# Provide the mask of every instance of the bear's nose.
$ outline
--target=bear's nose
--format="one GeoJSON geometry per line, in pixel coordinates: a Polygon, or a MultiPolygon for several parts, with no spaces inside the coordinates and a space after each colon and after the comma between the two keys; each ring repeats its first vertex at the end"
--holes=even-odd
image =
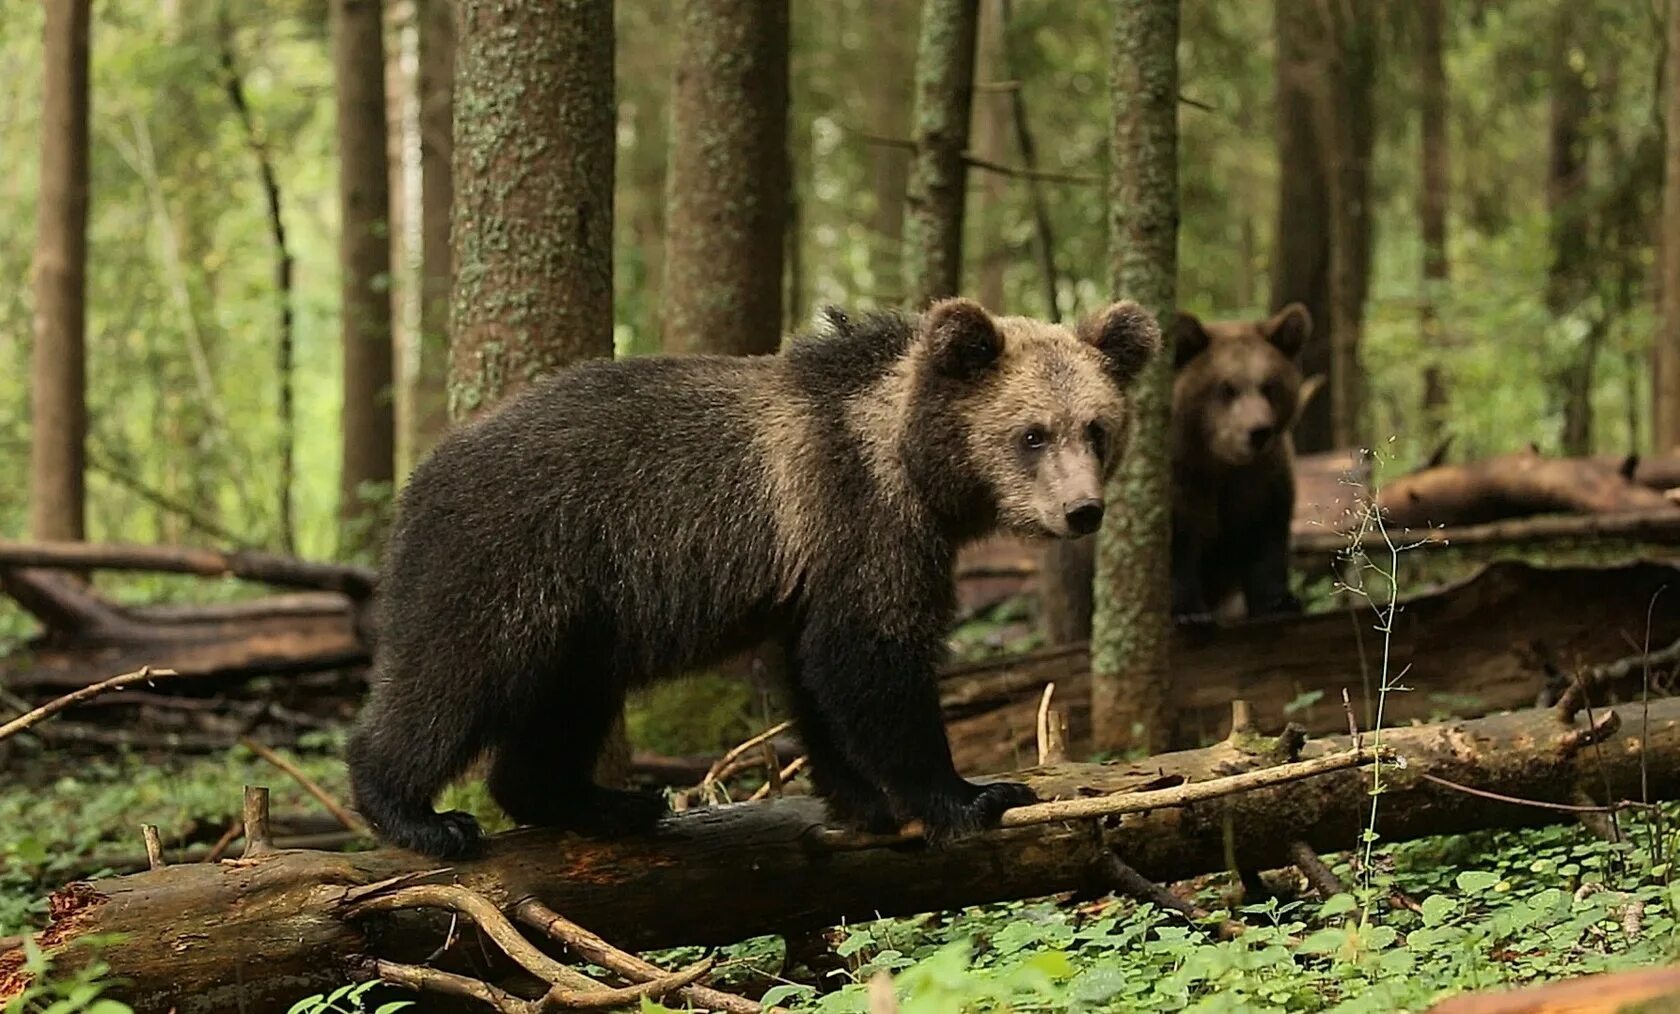
{"type": "Polygon", "coordinates": [[[1275,428],[1269,425],[1255,427],[1250,430],[1249,436],[1251,447],[1255,450],[1260,450],[1268,443],[1274,434],[1275,428]]]}
{"type": "Polygon", "coordinates": [[[1076,535],[1086,535],[1095,532],[1100,525],[1104,511],[1102,501],[1095,499],[1085,499],[1073,502],[1066,510],[1066,520],[1071,532],[1076,535]]]}

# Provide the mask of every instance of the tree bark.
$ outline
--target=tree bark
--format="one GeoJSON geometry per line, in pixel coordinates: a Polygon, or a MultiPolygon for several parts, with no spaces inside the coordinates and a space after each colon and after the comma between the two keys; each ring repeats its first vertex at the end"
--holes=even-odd
{"type": "Polygon", "coordinates": [[[1426,359],[1422,410],[1428,446],[1438,445],[1444,435],[1448,400],[1448,385],[1445,358],[1448,342],[1441,326],[1439,301],[1445,293],[1449,267],[1447,245],[1447,211],[1450,183],[1446,112],[1447,90],[1443,53],[1443,0],[1417,0],[1420,72],[1421,175],[1419,197],[1419,220],[1423,243],[1420,324],[1422,341],[1426,359]]]}
{"type": "MultiPolygon", "coordinates": [[[[1164,882],[1226,868],[1231,851],[1245,869],[1285,865],[1296,840],[1324,854],[1356,846],[1370,810],[1370,771],[1350,769],[1235,795],[1128,815],[1124,821],[1071,820],[982,834],[936,850],[908,844],[834,848],[820,835],[821,805],[808,798],[714,808],[673,816],[652,837],[592,842],[537,830],[497,836],[483,859],[456,864],[447,877],[509,913],[530,897],[623,947],[716,943],[866,919],[1076,890],[1105,890],[1101,872],[1115,853],[1145,877],[1164,882]]],[[[63,888],[52,900],[53,923],[37,938],[64,968],[86,957],[76,941],[95,933],[125,933],[125,944],[98,952],[121,986],[106,994],[145,1010],[280,1012],[305,993],[342,984],[370,952],[389,960],[421,960],[451,932],[449,918],[389,913],[351,920],[345,910],[391,877],[421,877],[436,865],[408,852],[383,850],[348,854],[286,850],[236,864],[185,864],[63,888]]],[[[1407,764],[1387,772],[1375,829],[1387,841],[1575,819],[1573,814],[1479,798],[1428,779],[1433,776],[1486,792],[1553,803],[1574,804],[1581,793],[1636,798],[1646,775],[1653,800],[1680,792],[1680,699],[1652,703],[1648,738],[1633,720],[1625,732],[1603,725],[1604,750],[1583,749],[1584,720],[1568,726],[1552,709],[1523,711],[1467,722],[1385,730],[1384,740],[1407,764]]],[[[1023,774],[1046,799],[1136,790],[1271,766],[1273,743],[1240,741],[1118,765],[1055,765],[1023,774]]],[[[0,1002],[28,985],[21,947],[0,953],[0,1002]]],[[[1324,757],[1348,747],[1342,739],[1307,742],[1302,756],[1324,757]]],[[[472,960],[469,946],[449,960],[472,960]]]]}
{"type": "Polygon", "coordinates": [[[1661,218],[1659,301],[1659,334],[1654,344],[1655,362],[1652,397],[1654,417],[1652,447],[1661,453],[1680,449],[1680,4],[1670,3],[1667,22],[1667,52],[1664,75],[1665,115],[1664,179],[1661,218]]]}
{"type": "Polygon", "coordinates": [[[382,0],[332,0],[331,14],[340,172],[341,325],[343,377],[340,492],[341,550],[364,552],[378,547],[377,504],[367,497],[387,495],[394,477],[395,453],[389,194],[382,0]]]}
{"type": "Polygon", "coordinates": [[[908,186],[904,239],[904,274],[907,303],[918,309],[940,298],[958,294],[962,283],[962,253],[967,171],[964,155],[968,149],[980,0],[924,0],[916,61],[915,149],[908,186]]]}
{"type": "Polygon", "coordinates": [[[663,333],[666,352],[772,353],[779,347],[782,329],[784,243],[788,208],[788,85],[789,29],[787,0],[742,3],[723,0],[682,0],[676,16],[679,52],[671,102],[673,136],[668,174],[663,333]]]}
{"type": "Polygon", "coordinates": [[[1368,285],[1371,239],[1369,164],[1375,137],[1373,97],[1377,14],[1373,0],[1276,1],[1274,5],[1274,29],[1277,52],[1275,126],[1279,167],[1279,198],[1272,261],[1271,300],[1274,311],[1296,300],[1306,305],[1316,324],[1300,357],[1304,374],[1326,376],[1330,395],[1309,402],[1293,432],[1298,449],[1308,453],[1341,446],[1335,427],[1339,416],[1344,433],[1357,423],[1362,371],[1355,357],[1368,285]],[[1345,397],[1337,401],[1338,378],[1345,397]]]}
{"type": "MultiPolygon", "coordinates": [[[[1548,311],[1557,323],[1572,315],[1590,290],[1592,272],[1587,200],[1588,170],[1586,129],[1591,110],[1591,97],[1584,68],[1578,64],[1577,37],[1579,13],[1572,4],[1557,7],[1552,28],[1550,67],[1550,112],[1546,192],[1550,251],[1545,298],[1548,311]]],[[[1592,425],[1591,374],[1602,332],[1587,337],[1553,378],[1563,410],[1561,444],[1565,454],[1590,454],[1592,425]]]]}
{"type": "MultiPolygon", "coordinates": [[[[1169,445],[1173,359],[1170,335],[1167,348],[1156,356],[1132,388],[1132,431],[1126,452],[1107,490],[1107,503],[1126,507],[1109,511],[1096,537],[1095,608],[1092,622],[1093,674],[1091,697],[1093,742],[1102,750],[1161,747],[1173,726],[1168,688],[1172,622],[1169,616],[1171,504],[1169,445]]],[[[1136,299],[1160,320],[1169,321],[1174,311],[1179,208],[1177,146],[1179,0],[1115,0],[1110,61],[1112,114],[1109,219],[1113,290],[1119,296],[1136,299]]]]}
{"type": "Polygon", "coordinates": [[[457,3],[452,240],[454,253],[449,388],[450,416],[457,421],[475,417],[529,381],[581,358],[612,355],[612,201],[615,157],[614,36],[611,4],[605,0],[565,0],[561,2],[463,0],[457,3]]]}
{"type": "Polygon", "coordinates": [[[417,356],[413,390],[410,443],[417,461],[443,433],[448,423],[447,379],[449,351],[449,314],[452,259],[450,236],[453,195],[453,128],[454,30],[451,0],[417,0],[418,67],[417,80],[420,141],[420,297],[417,356]]]}
{"type": "MultiPolygon", "coordinates": [[[[973,296],[995,315],[1007,313],[1005,286],[1010,256],[1006,216],[1011,180],[1001,173],[985,173],[980,181],[971,230],[975,243],[973,296]]],[[[1005,164],[1011,161],[1009,142],[1011,93],[990,90],[978,93],[972,103],[971,150],[991,162],[1005,164]]],[[[988,83],[1006,80],[1002,14],[1003,0],[983,1],[977,23],[976,60],[976,81],[988,83]]]]}
{"type": "Polygon", "coordinates": [[[85,301],[89,183],[89,0],[48,0],[45,9],[41,168],[36,243],[33,268],[35,297],[31,375],[32,414],[29,528],[34,538],[80,540],[84,534],[87,412],[85,402],[85,301]]]}

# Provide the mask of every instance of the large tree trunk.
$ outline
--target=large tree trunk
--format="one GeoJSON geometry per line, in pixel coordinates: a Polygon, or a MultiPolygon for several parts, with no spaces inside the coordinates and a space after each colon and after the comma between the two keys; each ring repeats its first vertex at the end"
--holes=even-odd
{"type": "MultiPolygon", "coordinates": [[[[1091,695],[1093,741],[1101,750],[1162,746],[1173,725],[1169,696],[1171,484],[1169,446],[1173,358],[1170,347],[1157,355],[1134,385],[1132,430],[1127,450],[1106,492],[1110,509],[1096,538],[1095,586],[1099,589],[1092,624],[1093,672],[1091,695]]],[[[1109,211],[1112,284],[1117,295],[1135,299],[1164,322],[1174,313],[1179,205],[1177,147],[1179,0],[1116,0],[1109,65],[1112,111],[1109,211]]]]}
{"type": "Polygon", "coordinates": [[[1447,343],[1440,321],[1439,301],[1445,293],[1448,275],[1447,209],[1450,186],[1446,109],[1447,97],[1443,52],[1443,0],[1417,0],[1418,38],[1420,69],[1421,172],[1419,196],[1419,219],[1423,245],[1422,265],[1421,336],[1426,359],[1422,405],[1427,446],[1438,446],[1444,435],[1448,390],[1445,357],[1447,343]]]}
{"type": "Polygon", "coordinates": [[[87,419],[85,400],[85,299],[89,173],[89,0],[47,0],[45,12],[41,166],[34,272],[35,300],[31,377],[32,416],[29,528],[35,539],[80,539],[84,536],[85,497],[84,480],[87,419]]]}
{"type": "Polygon", "coordinates": [[[1667,24],[1667,54],[1664,75],[1665,99],[1665,157],[1660,246],[1659,332],[1654,346],[1653,407],[1654,413],[1652,447],[1662,453],[1680,448],[1680,3],[1670,3],[1667,24]]]}
{"type": "Polygon", "coordinates": [[[452,420],[477,416],[531,380],[579,359],[612,354],[612,242],[615,127],[612,8],[608,0],[574,0],[558,5],[467,0],[457,3],[454,156],[453,250],[456,268],[452,299],[449,399],[452,420]]]}
{"type": "Polygon", "coordinates": [[[331,25],[336,82],[340,191],[341,328],[343,363],[342,433],[340,486],[341,548],[361,552],[378,546],[378,536],[367,527],[375,522],[377,506],[366,498],[393,482],[395,461],[395,419],[393,389],[392,303],[390,289],[389,197],[382,13],[382,0],[332,0],[331,25]]]}
{"type": "Polygon", "coordinates": [[[782,328],[783,270],[789,170],[787,143],[789,28],[787,0],[742,3],[723,0],[681,0],[676,17],[679,52],[672,96],[672,143],[668,175],[663,334],[666,352],[770,353],[779,347],[782,328]]]}
{"type": "MultiPolygon", "coordinates": [[[[891,138],[909,136],[912,125],[911,115],[915,97],[915,44],[919,3],[915,0],[883,0],[868,6],[870,21],[875,30],[868,47],[872,56],[866,88],[871,129],[891,138]]],[[[904,238],[908,183],[911,165],[911,154],[898,145],[877,144],[868,146],[869,182],[873,201],[870,216],[870,266],[876,299],[884,303],[907,302],[903,270],[906,257],[904,238]]]]}
{"type": "MultiPolygon", "coordinates": [[[[982,173],[972,216],[974,297],[993,314],[1009,313],[1005,303],[1006,268],[1010,260],[1006,214],[1011,180],[999,173],[982,173]]],[[[1013,161],[1009,149],[1011,123],[1010,106],[1011,93],[990,89],[977,93],[972,105],[971,147],[980,157],[999,164],[1013,161]]],[[[990,0],[981,4],[976,43],[976,82],[989,84],[1008,80],[1004,59],[1003,0],[990,0]]]]}
{"type": "Polygon", "coordinates": [[[1307,405],[1294,431],[1297,447],[1305,453],[1330,449],[1357,423],[1362,372],[1356,357],[1370,262],[1369,163],[1374,142],[1373,99],[1377,17],[1373,0],[1278,1],[1273,5],[1276,58],[1275,137],[1281,170],[1272,261],[1271,300],[1274,310],[1296,301],[1308,306],[1315,329],[1300,357],[1305,374],[1326,376],[1331,391],[1307,405]],[[1339,439],[1335,425],[1340,418],[1344,434],[1339,439]]]}
{"type": "Polygon", "coordinates": [[[420,142],[420,304],[409,441],[416,462],[447,427],[448,318],[452,267],[450,236],[453,190],[452,158],[453,130],[454,29],[451,0],[417,0],[418,67],[417,82],[420,142]]]}
{"type": "MultiPolygon", "coordinates": [[[[1593,266],[1588,233],[1587,185],[1588,181],[1587,122],[1591,112],[1591,97],[1585,71],[1576,58],[1580,12],[1570,5],[1557,7],[1552,31],[1550,65],[1550,113],[1546,193],[1551,253],[1544,299],[1554,322],[1571,315],[1591,291],[1593,266]]],[[[1592,409],[1590,395],[1594,351],[1599,335],[1589,336],[1553,378],[1564,416],[1560,442],[1565,454],[1583,455],[1591,452],[1592,409]]]]}
{"type": "Polygon", "coordinates": [[[968,149],[980,0],[924,0],[916,61],[915,150],[908,187],[904,240],[904,275],[907,301],[914,309],[959,292],[962,281],[962,253],[967,171],[965,156],[968,149]]]}
{"type": "MultiPolygon", "coordinates": [[[[821,836],[821,805],[808,798],[714,808],[673,816],[651,837],[594,843],[543,831],[520,831],[491,840],[486,858],[455,865],[445,877],[512,914],[530,897],[622,946],[639,947],[728,942],[870,918],[1112,886],[1105,872],[1115,852],[1145,877],[1166,881],[1224,869],[1232,858],[1247,870],[1291,864],[1290,843],[1301,840],[1324,853],[1355,847],[1370,814],[1370,772],[1347,769],[1231,796],[1130,814],[1122,821],[1067,820],[977,835],[937,850],[911,846],[836,847],[821,836]]],[[[367,955],[414,962],[434,953],[451,933],[450,919],[405,915],[345,916],[350,904],[382,889],[366,887],[402,875],[423,883],[436,864],[412,853],[383,850],[343,855],[291,850],[236,864],[186,864],[64,888],[51,901],[54,921],[41,939],[65,966],[83,958],[74,944],[88,934],[127,933],[125,944],[98,952],[122,986],[108,993],[144,1010],[280,1012],[308,992],[353,981],[367,955]]],[[[1680,700],[1662,700],[1624,734],[1602,722],[1603,751],[1586,750],[1585,721],[1561,721],[1553,709],[1516,712],[1469,722],[1387,730],[1382,741],[1407,762],[1387,776],[1375,828],[1385,841],[1574,819],[1571,813],[1488,801],[1426,779],[1430,775],[1490,793],[1571,805],[1583,794],[1637,799],[1645,777],[1651,799],[1672,798],[1680,788],[1680,700]]],[[[1270,766],[1267,746],[1239,740],[1199,750],[1154,756],[1132,764],[1050,766],[1023,774],[1047,799],[1141,790],[1270,766]]],[[[28,984],[20,947],[0,954],[0,1003],[28,984]]],[[[1309,742],[1302,755],[1322,758],[1349,745],[1340,740],[1309,742]]],[[[453,948],[443,961],[469,961],[479,947],[453,948]]]]}

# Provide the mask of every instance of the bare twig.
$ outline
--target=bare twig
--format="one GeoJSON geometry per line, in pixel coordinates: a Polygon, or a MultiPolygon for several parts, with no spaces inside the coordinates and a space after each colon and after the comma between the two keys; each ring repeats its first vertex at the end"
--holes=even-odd
{"type": "Polygon", "coordinates": [[[243,826],[246,844],[241,858],[254,859],[274,851],[269,826],[269,789],[262,786],[246,786],[244,790],[243,807],[243,826]]]}
{"type": "Polygon", "coordinates": [[[1569,685],[1559,697],[1556,708],[1561,723],[1570,724],[1585,704],[1585,695],[1592,688],[1624,679],[1643,669],[1648,679],[1650,666],[1680,662],[1680,639],[1652,653],[1647,648],[1634,655],[1584,669],[1569,685]]]}
{"type": "MultiPolygon", "coordinates": [[[[707,786],[726,778],[731,771],[735,761],[756,747],[791,728],[792,721],[784,721],[754,736],[732,748],[716,761],[701,782],[701,786],[707,786]]],[[[749,762],[748,766],[757,763],[756,759],[749,762]]]]}
{"type": "Polygon", "coordinates": [[[1055,685],[1053,681],[1046,684],[1038,707],[1036,723],[1037,758],[1040,766],[1064,762],[1067,758],[1065,720],[1060,712],[1050,708],[1055,685]]]}
{"type": "Polygon", "coordinates": [[[150,682],[158,678],[178,676],[178,672],[168,669],[154,669],[143,665],[139,670],[119,675],[74,691],[51,701],[0,726],[0,741],[5,739],[79,703],[108,692],[139,683],[150,682]]]}
{"type": "Polygon", "coordinates": [[[228,824],[222,835],[218,838],[204,858],[203,862],[216,862],[220,860],[228,848],[240,835],[243,830],[242,820],[236,819],[228,824]]]}
{"type": "MultiPolygon", "coordinates": [[[[795,758],[777,772],[777,781],[783,786],[802,770],[808,763],[809,759],[807,755],[802,755],[795,758]]],[[[771,792],[772,784],[768,781],[752,793],[748,801],[755,801],[768,798],[771,792]]],[[[780,796],[780,787],[776,792],[780,796]]]]}
{"type": "MultiPolygon", "coordinates": [[[[1118,792],[1096,796],[1032,804],[1005,811],[1000,822],[1000,828],[1017,828],[1069,820],[1100,818],[1180,806],[1271,787],[1324,774],[1366,766],[1379,759],[1379,751],[1349,751],[1161,789],[1138,792],[1118,792]]],[[[833,850],[848,850],[897,844],[920,834],[919,822],[913,822],[898,834],[870,834],[834,828],[821,828],[811,831],[811,841],[833,850]]],[[[1393,763],[1393,758],[1383,754],[1384,762],[1393,763]]]]}
{"type": "Polygon", "coordinates": [[[1312,888],[1324,899],[1346,892],[1346,888],[1312,847],[1304,841],[1297,840],[1290,843],[1288,850],[1290,857],[1312,888]]]}
{"type": "MultiPolygon", "coordinates": [[[[1177,913],[1196,925],[1206,925],[1211,915],[1206,910],[1178,896],[1143,876],[1110,851],[1103,854],[1102,871],[1110,886],[1117,891],[1177,913]]],[[[1231,920],[1221,920],[1215,931],[1220,939],[1229,940],[1241,935],[1247,929],[1242,924],[1231,920]]]]}
{"type": "MultiPolygon", "coordinates": [[[[536,899],[526,899],[513,908],[516,918],[565,946],[581,958],[632,981],[647,982],[664,977],[668,973],[651,963],[613,946],[598,935],[560,915],[536,899]]],[[[760,1004],[742,997],[700,985],[686,985],[678,991],[683,998],[696,1006],[739,1014],[757,1014],[763,1009],[760,1004]]]]}
{"type": "Polygon", "coordinates": [[[1560,755],[1568,756],[1587,746],[1599,744],[1609,739],[1619,730],[1621,723],[1620,715],[1612,709],[1606,711],[1585,727],[1571,730],[1560,737],[1558,748],[1560,755]]]}
{"type": "Polygon", "coordinates": [[[1098,185],[1106,182],[1106,177],[1094,174],[1079,174],[1061,173],[1006,165],[980,156],[972,152],[964,152],[963,157],[964,162],[971,167],[1017,179],[1045,182],[1084,185],[1098,185]]]}
{"type": "Polygon", "coordinates": [[[493,903],[479,894],[466,888],[449,884],[422,884],[403,887],[357,901],[349,906],[345,914],[350,918],[357,918],[368,913],[410,908],[439,908],[455,912],[470,919],[511,959],[542,981],[567,989],[580,990],[605,990],[603,986],[579,972],[557,961],[537,948],[516,929],[493,903]]]}
{"type": "Polygon", "coordinates": [[[381,960],[372,962],[371,971],[376,978],[392,985],[422,993],[436,993],[479,1001],[500,1014],[538,1014],[542,1010],[541,1001],[527,1001],[480,980],[430,968],[381,960]]]}
{"type": "Polygon", "coordinates": [[[238,741],[244,747],[294,780],[348,830],[354,832],[366,832],[366,824],[355,814],[343,806],[305,773],[271,749],[248,736],[241,736],[238,741]]]}
{"type": "Polygon", "coordinates": [[[157,870],[162,868],[166,865],[163,858],[163,847],[156,824],[142,824],[141,828],[147,859],[147,865],[149,870],[157,870]]]}
{"type": "Polygon", "coordinates": [[[1609,813],[1631,810],[1655,809],[1657,805],[1624,799],[1610,805],[1585,804],[1566,804],[1549,801],[1520,798],[1469,786],[1426,772],[1417,772],[1420,778],[1469,795],[1510,804],[1570,813],[1609,813]]]}

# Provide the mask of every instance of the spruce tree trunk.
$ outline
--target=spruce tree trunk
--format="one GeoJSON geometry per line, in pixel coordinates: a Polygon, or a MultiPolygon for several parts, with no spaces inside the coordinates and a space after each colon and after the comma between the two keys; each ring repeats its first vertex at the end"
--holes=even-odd
{"type": "Polygon", "coordinates": [[[453,196],[452,152],[453,130],[454,27],[451,0],[418,0],[417,20],[420,153],[420,296],[417,356],[410,441],[417,461],[447,427],[448,318],[452,267],[450,221],[453,196]]]}
{"type": "Polygon", "coordinates": [[[34,272],[35,304],[31,375],[32,418],[29,529],[35,539],[80,540],[84,535],[85,499],[84,478],[87,419],[85,400],[85,299],[89,173],[89,0],[46,0],[45,11],[41,168],[34,272]]]}
{"type": "Polygon", "coordinates": [[[455,272],[452,300],[449,388],[450,417],[457,421],[474,417],[531,380],[582,358],[612,355],[612,196],[615,132],[612,5],[609,0],[461,0],[457,3],[455,95],[453,241],[455,272]]]}
{"type": "MultiPolygon", "coordinates": [[[[1133,388],[1134,421],[1128,449],[1107,491],[1108,511],[1097,539],[1095,611],[1092,626],[1092,732],[1097,750],[1160,749],[1171,735],[1173,725],[1168,694],[1170,634],[1170,467],[1168,433],[1170,419],[1173,357],[1170,346],[1150,363],[1133,388]]],[[[1174,313],[1178,219],[1177,140],[1179,0],[1115,0],[1111,59],[1112,133],[1109,214],[1113,283],[1116,294],[1137,300],[1163,321],[1174,313]]]]}
{"type": "Polygon", "coordinates": [[[907,303],[918,309],[937,299],[957,294],[962,282],[962,241],[967,170],[965,156],[968,147],[980,0],[924,0],[916,64],[915,151],[908,187],[904,250],[904,275],[907,303]]]}
{"type": "Polygon", "coordinates": [[[665,352],[770,353],[779,348],[782,326],[784,249],[790,172],[787,146],[789,26],[787,0],[681,0],[675,19],[679,50],[672,99],[672,147],[668,174],[663,331],[665,352]]]}
{"type": "MultiPolygon", "coordinates": [[[[909,136],[912,125],[911,115],[915,99],[915,40],[919,7],[915,0],[879,0],[868,7],[870,23],[878,33],[869,46],[876,57],[869,69],[866,100],[872,129],[892,138],[909,136]]],[[[904,234],[911,155],[900,146],[875,144],[867,149],[872,196],[870,262],[875,297],[882,303],[899,303],[907,300],[904,284],[904,234]]]]}
{"type": "Polygon", "coordinates": [[[365,498],[382,487],[388,491],[394,476],[395,449],[389,196],[382,14],[382,0],[331,0],[331,30],[336,82],[337,129],[340,167],[341,334],[343,362],[343,382],[340,491],[341,551],[363,552],[378,546],[378,532],[371,530],[377,506],[365,498]]]}
{"type": "Polygon", "coordinates": [[[1444,361],[1447,344],[1440,322],[1439,301],[1444,294],[1448,278],[1447,211],[1450,183],[1446,118],[1447,97],[1443,53],[1443,0],[1417,0],[1420,70],[1421,182],[1419,202],[1420,229],[1423,241],[1420,325],[1426,362],[1422,408],[1429,446],[1438,446],[1443,437],[1448,398],[1447,370],[1444,361]]]}
{"type": "MultiPolygon", "coordinates": [[[[975,299],[994,314],[1008,313],[1005,290],[1006,270],[1009,259],[1007,215],[1011,181],[1001,173],[987,172],[980,175],[972,226],[974,283],[971,291],[975,299]]],[[[992,90],[975,93],[971,116],[972,151],[995,163],[1012,163],[1010,93],[992,90]]],[[[976,82],[996,82],[1006,80],[1001,0],[989,0],[983,4],[978,22],[976,49],[976,82]]]]}
{"type": "MultiPolygon", "coordinates": [[[[1592,111],[1591,94],[1584,70],[1571,56],[1576,48],[1580,14],[1567,4],[1556,9],[1551,44],[1550,72],[1551,86],[1546,197],[1551,252],[1545,294],[1547,309],[1556,321],[1570,315],[1591,290],[1593,268],[1586,197],[1589,172],[1587,126],[1592,111]]],[[[1592,424],[1591,379],[1596,342],[1591,338],[1554,373],[1553,383],[1563,410],[1561,445],[1565,454],[1578,456],[1590,453],[1592,424]]]]}
{"type": "Polygon", "coordinates": [[[1668,10],[1666,64],[1663,78],[1665,90],[1665,163],[1661,220],[1659,332],[1656,340],[1653,394],[1654,419],[1652,448],[1663,453],[1680,447],[1680,4],[1671,3],[1668,10]]]}

